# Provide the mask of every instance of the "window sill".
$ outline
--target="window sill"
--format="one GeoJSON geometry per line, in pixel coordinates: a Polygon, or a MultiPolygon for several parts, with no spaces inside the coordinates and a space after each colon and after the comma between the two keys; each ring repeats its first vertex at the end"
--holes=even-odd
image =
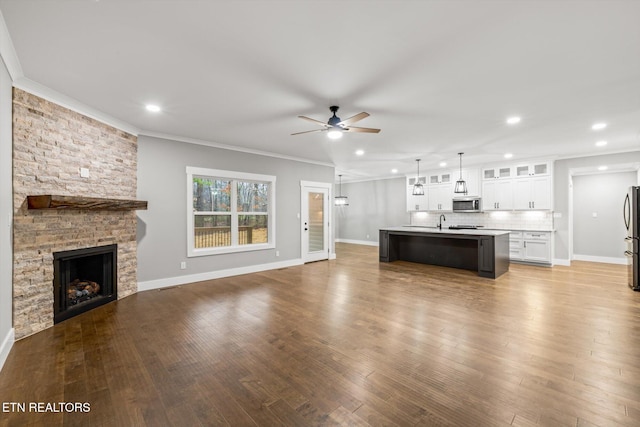
{"type": "Polygon", "coordinates": [[[264,244],[256,244],[233,246],[228,246],[216,248],[210,248],[190,249],[187,256],[188,258],[203,256],[217,255],[233,253],[237,253],[257,251],[262,250],[275,249],[275,244],[266,243],[264,244]]]}

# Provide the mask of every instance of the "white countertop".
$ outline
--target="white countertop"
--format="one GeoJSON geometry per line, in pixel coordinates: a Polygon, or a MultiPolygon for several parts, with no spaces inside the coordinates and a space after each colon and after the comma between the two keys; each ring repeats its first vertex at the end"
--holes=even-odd
{"type": "Polygon", "coordinates": [[[440,229],[436,227],[426,226],[400,226],[396,227],[390,227],[382,228],[379,230],[390,231],[404,231],[424,233],[437,234],[465,235],[484,236],[495,236],[509,234],[510,230],[505,230],[465,229],[461,230],[444,228],[440,229]]]}
{"type": "Polygon", "coordinates": [[[519,228],[501,229],[497,228],[492,228],[490,229],[497,230],[513,231],[520,232],[555,232],[555,229],[539,229],[519,228]]]}
{"type": "MultiPolygon", "coordinates": [[[[502,231],[523,232],[550,232],[552,233],[556,231],[555,229],[543,229],[537,228],[539,229],[529,228],[499,228],[493,227],[479,226],[479,229],[486,230],[502,231]]],[[[404,225],[401,227],[413,227],[433,229],[438,227],[433,226],[421,225],[404,225]]],[[[443,224],[443,228],[445,227],[443,224]]]]}

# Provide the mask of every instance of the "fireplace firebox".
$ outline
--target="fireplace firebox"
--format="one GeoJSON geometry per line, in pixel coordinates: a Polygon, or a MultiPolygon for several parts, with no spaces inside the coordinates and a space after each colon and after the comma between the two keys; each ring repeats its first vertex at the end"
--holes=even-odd
{"type": "Polygon", "coordinates": [[[117,299],[117,244],[95,247],[54,253],[54,323],[57,323],[117,299]]]}

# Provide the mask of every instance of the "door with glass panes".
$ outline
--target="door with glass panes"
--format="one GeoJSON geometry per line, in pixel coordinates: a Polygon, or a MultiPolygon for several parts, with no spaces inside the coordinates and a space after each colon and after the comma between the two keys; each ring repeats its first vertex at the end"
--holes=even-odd
{"type": "Polygon", "coordinates": [[[302,251],[302,257],[304,262],[310,262],[329,259],[329,216],[330,208],[328,187],[302,186],[302,212],[301,219],[302,251]]]}

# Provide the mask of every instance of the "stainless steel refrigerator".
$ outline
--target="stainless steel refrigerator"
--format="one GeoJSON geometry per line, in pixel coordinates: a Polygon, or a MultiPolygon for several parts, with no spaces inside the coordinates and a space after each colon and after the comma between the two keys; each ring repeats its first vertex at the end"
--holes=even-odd
{"type": "Polygon", "coordinates": [[[627,236],[625,240],[627,243],[627,249],[625,252],[628,262],[628,281],[629,287],[636,291],[640,291],[640,277],[639,279],[640,268],[640,186],[631,186],[624,200],[623,213],[625,226],[627,230],[627,236]]]}

